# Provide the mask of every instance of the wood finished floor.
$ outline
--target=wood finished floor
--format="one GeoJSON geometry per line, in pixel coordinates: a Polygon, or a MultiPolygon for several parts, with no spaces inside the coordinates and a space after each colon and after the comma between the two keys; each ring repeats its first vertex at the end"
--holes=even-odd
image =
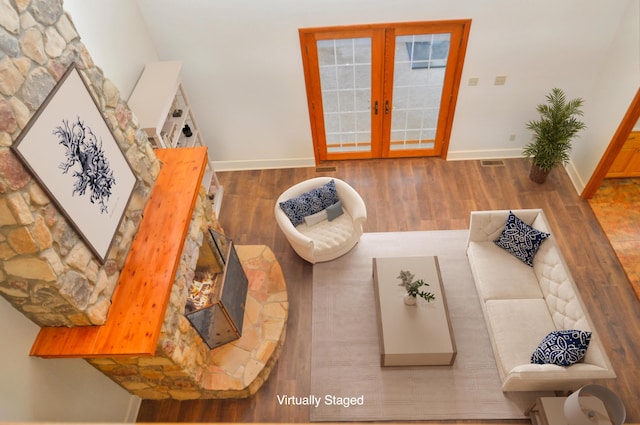
{"type": "Polygon", "coordinates": [[[519,159],[507,160],[503,167],[482,167],[479,161],[444,161],[434,158],[413,159],[366,160],[323,163],[322,167],[336,167],[336,171],[318,172],[313,168],[228,172],[217,174],[225,190],[220,220],[227,234],[238,244],[265,244],[271,247],[281,264],[288,287],[290,303],[287,337],[281,356],[269,379],[255,396],[245,400],[143,401],[138,417],[140,422],[309,422],[309,408],[280,406],[277,402],[277,394],[308,396],[310,387],[311,305],[312,266],[296,256],[275,223],[273,213],[275,199],[285,189],[299,181],[319,175],[333,176],[347,181],[361,194],[369,210],[364,232],[468,229],[470,211],[492,209],[543,208],[617,372],[618,379],[606,385],[620,395],[627,407],[627,422],[640,422],[640,305],[614,252],[587,201],[580,199],[563,169],[554,170],[543,186],[528,181],[528,161],[519,159]]]}

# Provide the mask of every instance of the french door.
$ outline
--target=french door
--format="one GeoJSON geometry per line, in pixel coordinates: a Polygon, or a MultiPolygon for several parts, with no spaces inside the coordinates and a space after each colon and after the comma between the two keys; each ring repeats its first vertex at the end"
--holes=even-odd
{"type": "Polygon", "coordinates": [[[446,156],[448,142],[471,21],[465,20],[324,28],[299,29],[315,157],[316,161],[361,158],[379,158],[409,156],[446,156]]]}

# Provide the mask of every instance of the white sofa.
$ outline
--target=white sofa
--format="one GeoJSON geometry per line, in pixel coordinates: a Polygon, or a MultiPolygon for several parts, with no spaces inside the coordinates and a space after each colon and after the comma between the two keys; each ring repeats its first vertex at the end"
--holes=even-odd
{"type": "Polygon", "coordinates": [[[350,251],[358,242],[363,232],[363,224],[366,220],[367,214],[365,203],[355,189],[340,179],[329,177],[317,177],[299,183],[287,189],[279,196],[275,204],[274,212],[277,223],[294,250],[299,256],[311,263],[330,261],[350,251]],[[343,214],[331,221],[326,220],[310,225],[303,223],[295,227],[282,209],[279,204],[328,183],[330,180],[334,180],[338,197],[342,204],[343,214]]]}
{"type": "MultiPolygon", "coordinates": [[[[602,379],[611,379],[616,377],[614,370],[589,316],[565,262],[552,235],[543,242],[533,260],[533,268],[492,242],[503,232],[509,210],[472,211],[467,248],[467,254],[487,326],[503,391],[574,390],[586,383],[602,379]],[[531,364],[531,356],[542,340],[549,332],[563,329],[577,329],[593,332],[584,360],[569,366],[560,366],[552,364],[531,364]]],[[[514,214],[535,229],[550,233],[550,228],[541,208],[525,210],[513,210],[514,214]]]]}

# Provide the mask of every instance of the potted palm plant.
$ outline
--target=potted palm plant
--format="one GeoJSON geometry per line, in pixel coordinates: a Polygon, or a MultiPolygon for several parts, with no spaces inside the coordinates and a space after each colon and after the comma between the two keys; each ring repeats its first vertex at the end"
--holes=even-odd
{"type": "Polygon", "coordinates": [[[583,104],[583,98],[578,98],[567,101],[564,92],[558,88],[553,88],[546,97],[547,103],[537,105],[537,110],[540,115],[539,119],[528,122],[527,129],[534,131],[534,140],[523,148],[523,155],[528,158],[533,158],[529,178],[536,183],[544,183],[551,170],[556,166],[562,164],[566,165],[569,160],[569,153],[571,149],[571,143],[578,132],[586,127],[584,123],[577,118],[583,115],[581,108],[583,104]]]}

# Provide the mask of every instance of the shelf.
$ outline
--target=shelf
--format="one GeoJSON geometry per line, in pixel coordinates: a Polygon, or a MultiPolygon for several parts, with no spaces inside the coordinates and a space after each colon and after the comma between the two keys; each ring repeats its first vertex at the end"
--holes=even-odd
{"type": "Polygon", "coordinates": [[[156,149],[156,155],[162,163],[162,168],[145,208],[138,232],[131,246],[112,298],[112,304],[105,324],[100,326],[54,327],[45,327],[40,330],[31,351],[31,355],[45,358],[64,357],[90,358],[139,355],[154,355],[178,265],[207,163],[207,150],[204,146],[188,149],[156,149]]]}
{"type": "Polygon", "coordinates": [[[136,115],[141,128],[150,129],[161,129],[168,114],[171,108],[172,102],[167,102],[167,99],[173,100],[180,84],[180,76],[182,68],[182,62],[176,61],[169,62],[158,62],[147,64],[136,85],[127,103],[136,115]]]}
{"type": "MultiPolygon", "coordinates": [[[[180,80],[182,62],[157,62],[147,64],[129,100],[129,105],[138,118],[140,125],[144,130],[155,148],[189,148],[197,146],[205,146],[186,92],[180,80]],[[182,131],[185,125],[189,125],[193,134],[187,138],[182,131]],[[179,117],[173,117],[173,112],[177,109],[181,109],[183,114],[179,117]]],[[[219,217],[223,191],[215,175],[214,169],[209,161],[207,165],[207,177],[205,186],[209,193],[215,194],[213,206],[217,216],[219,217]]]]}

